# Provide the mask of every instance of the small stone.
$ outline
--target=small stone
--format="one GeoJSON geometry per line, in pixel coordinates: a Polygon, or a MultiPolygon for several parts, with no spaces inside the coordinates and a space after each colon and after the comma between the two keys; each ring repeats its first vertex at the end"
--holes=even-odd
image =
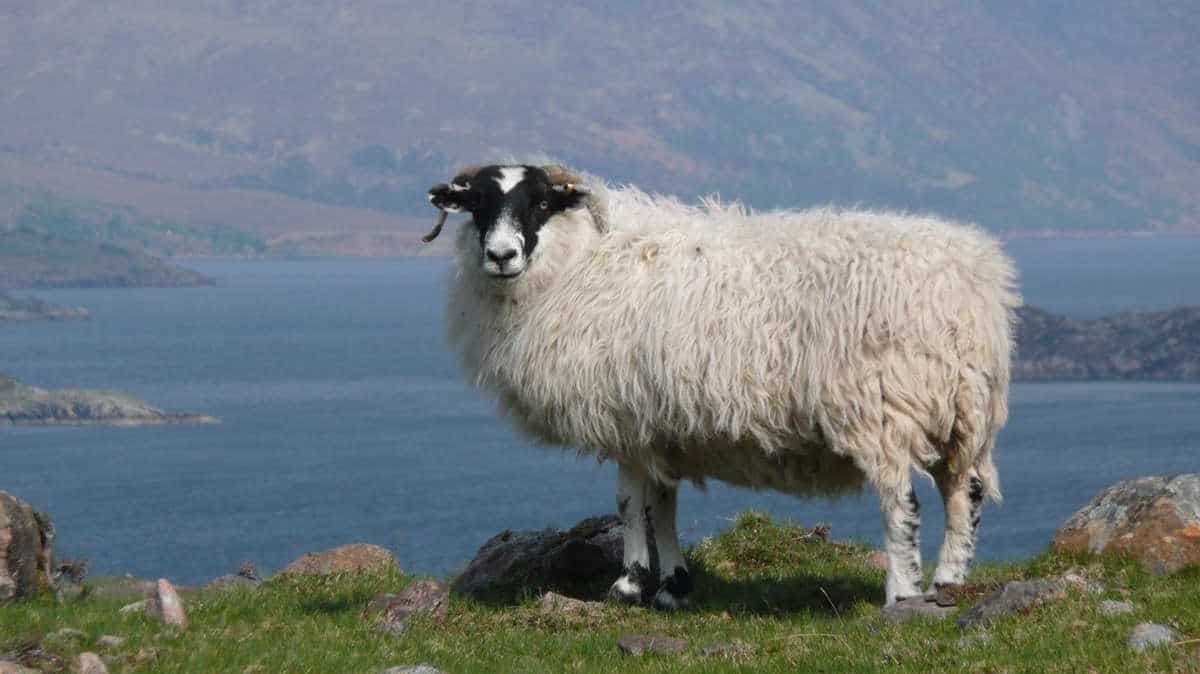
{"type": "Polygon", "coordinates": [[[542,613],[576,614],[588,612],[599,609],[603,606],[600,602],[580,600],[552,592],[548,592],[543,595],[539,603],[542,613]]]}
{"type": "Polygon", "coordinates": [[[957,644],[959,648],[965,650],[989,644],[992,639],[992,635],[988,632],[982,631],[969,634],[959,638],[957,644]]]}
{"type": "Polygon", "coordinates": [[[1171,644],[1180,639],[1180,634],[1168,626],[1151,623],[1139,623],[1133,630],[1127,640],[1128,646],[1135,651],[1141,652],[1148,648],[1171,644]]]}
{"type": "Polygon", "coordinates": [[[1131,602],[1127,601],[1104,600],[1098,605],[1098,609],[1101,614],[1106,616],[1110,616],[1130,614],[1135,611],[1135,607],[1131,602]]]}
{"type": "Polygon", "coordinates": [[[0,674],[41,674],[38,670],[28,668],[16,663],[5,660],[0,660],[0,674]]]}
{"type": "Polygon", "coordinates": [[[118,612],[121,614],[142,613],[147,613],[149,607],[152,603],[151,599],[143,599],[123,606],[118,612]]]}
{"type": "Polygon", "coordinates": [[[79,655],[77,663],[79,674],[108,674],[108,670],[105,664],[97,654],[89,652],[84,652],[79,655]]]}
{"type": "Polygon", "coordinates": [[[113,649],[118,648],[124,644],[127,640],[125,637],[114,635],[103,635],[97,639],[97,645],[106,649],[113,649]]]}
{"type": "Polygon", "coordinates": [[[865,558],[866,565],[870,568],[886,571],[888,563],[888,556],[886,552],[882,550],[876,550],[869,553],[865,558]]]}
{"type": "Polygon", "coordinates": [[[449,604],[449,586],[436,580],[421,580],[413,583],[398,594],[382,593],[372,598],[364,611],[364,616],[378,615],[378,631],[397,635],[406,631],[408,618],[416,614],[429,614],[443,617],[447,612],[449,604]]]}
{"type": "Polygon", "coordinates": [[[382,671],[381,674],[444,674],[442,671],[428,664],[421,664],[417,665],[401,666],[392,667],[382,671]]]}
{"type": "Polygon", "coordinates": [[[47,635],[47,639],[58,641],[67,641],[82,640],[86,638],[86,634],[82,630],[71,628],[62,628],[47,635]]]}
{"type": "Polygon", "coordinates": [[[658,635],[649,636],[641,635],[625,635],[619,639],[617,645],[620,652],[632,656],[640,656],[646,653],[667,654],[678,654],[687,649],[687,641],[658,635]]]}
{"type": "Polygon", "coordinates": [[[338,573],[368,573],[399,569],[399,563],[391,552],[377,545],[360,543],[342,546],[321,552],[309,552],[288,564],[280,574],[285,575],[328,575],[338,573]]]}
{"type": "Polygon", "coordinates": [[[733,660],[750,658],[756,653],[757,649],[754,645],[739,641],[733,641],[733,642],[707,645],[702,648],[701,655],[708,657],[715,657],[733,660]]]}
{"type": "Polygon", "coordinates": [[[919,617],[940,620],[946,618],[957,610],[955,606],[941,606],[935,601],[928,601],[922,596],[903,599],[883,608],[880,614],[887,620],[894,623],[903,623],[919,617]]]}
{"type": "Polygon", "coordinates": [[[145,612],[148,617],[159,618],[164,624],[171,625],[184,629],[187,627],[187,618],[183,602],[172,583],[166,579],[158,579],[156,589],[156,596],[147,604],[145,612]]]}
{"type": "Polygon", "coordinates": [[[958,626],[964,630],[984,625],[999,617],[1016,613],[1025,613],[1045,603],[1062,599],[1065,595],[1062,585],[1057,582],[1048,580],[1010,581],[998,591],[986,597],[958,619],[958,626]]]}
{"type": "Polygon", "coordinates": [[[204,589],[215,592],[222,592],[243,589],[248,589],[252,590],[257,588],[261,585],[262,581],[253,579],[237,574],[227,574],[214,579],[204,586],[204,589]]]}
{"type": "Polygon", "coordinates": [[[1083,573],[1073,570],[1062,575],[1059,579],[1060,583],[1067,587],[1073,587],[1086,594],[1096,595],[1105,593],[1103,586],[1090,580],[1083,573]]]}

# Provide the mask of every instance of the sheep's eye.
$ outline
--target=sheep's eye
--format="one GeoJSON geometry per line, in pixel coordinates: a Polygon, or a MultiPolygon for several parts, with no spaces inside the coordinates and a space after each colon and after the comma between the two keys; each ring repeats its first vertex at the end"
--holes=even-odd
{"type": "Polygon", "coordinates": [[[544,200],[540,202],[539,207],[542,210],[548,210],[549,206],[549,205],[548,201],[544,200]]]}

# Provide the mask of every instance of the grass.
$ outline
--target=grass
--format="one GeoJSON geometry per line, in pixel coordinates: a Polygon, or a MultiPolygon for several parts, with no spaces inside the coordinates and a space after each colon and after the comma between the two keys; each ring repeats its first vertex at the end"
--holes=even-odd
{"type": "Polygon", "coordinates": [[[455,596],[447,616],[415,618],[407,632],[397,637],[376,633],[360,611],[374,593],[398,591],[415,579],[400,573],[273,579],[258,589],[198,595],[188,601],[190,627],[181,633],[137,615],[118,614],[123,601],[84,597],[59,604],[47,596],[0,606],[0,660],[23,650],[28,661],[46,671],[68,671],[81,650],[100,651],[94,640],[108,633],[129,638],[120,648],[109,651],[111,672],[377,672],[394,665],[428,663],[448,672],[797,672],[954,671],[977,672],[1200,671],[1200,641],[1133,653],[1124,642],[1135,624],[1146,621],[1172,624],[1188,641],[1200,637],[1200,567],[1167,576],[1150,576],[1128,559],[1061,556],[1051,552],[1021,563],[977,565],[970,581],[981,592],[1009,579],[1053,577],[1077,566],[1106,588],[1101,596],[1070,590],[1066,599],[964,635],[953,621],[893,624],[881,619],[883,573],[863,563],[868,550],[858,545],[826,542],[806,529],[748,512],[728,530],[688,551],[697,582],[691,610],[673,613],[606,604],[589,614],[545,614],[532,596],[509,603],[483,603],[455,596]],[[623,656],[614,644],[628,633],[663,635],[687,640],[690,648],[682,655],[623,656]],[[733,659],[702,656],[702,646],[734,641],[750,645],[752,652],[733,659]],[[1103,617],[1095,608],[1103,598],[1128,599],[1138,607],[1133,615],[1103,617]],[[49,637],[62,627],[83,630],[85,637],[77,640],[49,637]]]}

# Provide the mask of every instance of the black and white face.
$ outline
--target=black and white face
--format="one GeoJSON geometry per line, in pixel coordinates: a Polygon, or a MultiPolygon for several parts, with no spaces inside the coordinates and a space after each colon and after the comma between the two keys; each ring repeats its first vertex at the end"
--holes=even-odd
{"type": "Polygon", "coordinates": [[[580,207],[586,193],[572,186],[552,184],[546,172],[537,166],[520,166],[486,166],[471,175],[459,176],[449,184],[439,184],[429,190],[429,199],[434,206],[448,212],[470,212],[478,237],[481,255],[480,263],[483,273],[495,279],[513,280],[526,270],[537,247],[540,233],[548,220],[564,211],[580,207]]]}

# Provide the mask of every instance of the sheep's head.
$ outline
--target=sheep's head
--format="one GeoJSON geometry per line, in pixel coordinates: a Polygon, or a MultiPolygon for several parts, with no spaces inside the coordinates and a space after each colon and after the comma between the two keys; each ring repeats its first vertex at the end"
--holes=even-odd
{"type": "Polygon", "coordinates": [[[484,273],[495,279],[514,279],[525,271],[538,244],[540,232],[554,216],[584,206],[588,193],[577,185],[578,178],[565,169],[555,166],[540,167],[525,165],[510,166],[494,165],[461,171],[449,184],[438,184],[429,190],[429,200],[441,212],[437,226],[424,239],[429,242],[439,234],[447,213],[470,212],[478,236],[481,268],[484,273]]]}

